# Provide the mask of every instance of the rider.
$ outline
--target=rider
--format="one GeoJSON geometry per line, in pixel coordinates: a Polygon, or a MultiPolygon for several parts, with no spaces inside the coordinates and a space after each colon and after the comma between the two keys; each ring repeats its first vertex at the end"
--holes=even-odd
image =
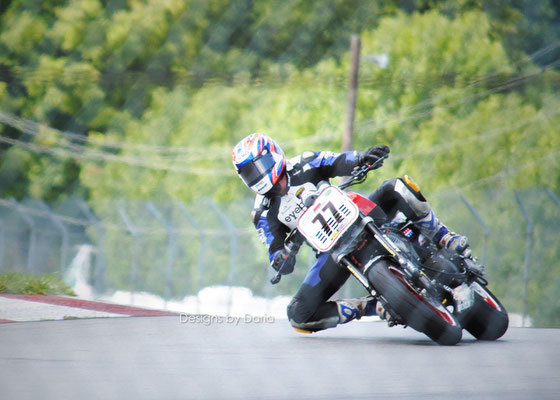
{"type": "MultiPolygon", "coordinates": [[[[260,238],[267,247],[271,266],[277,271],[288,257],[288,251],[284,246],[284,241],[290,231],[296,227],[298,219],[305,209],[300,196],[302,190],[314,188],[319,182],[338,176],[348,176],[355,167],[372,164],[379,160],[375,168],[379,168],[390,151],[389,146],[377,145],[363,152],[350,151],[337,154],[325,151],[319,152],[308,151],[288,161],[280,147],[272,138],[260,133],[254,133],[241,140],[233,149],[233,164],[239,176],[248,187],[257,194],[252,218],[260,238]]],[[[391,318],[380,303],[370,296],[360,298],[329,301],[349,277],[349,272],[335,263],[327,253],[320,253],[298,291],[289,304],[287,310],[289,321],[298,332],[311,332],[333,327],[367,315],[378,315],[392,324],[391,318]]],[[[470,258],[470,250],[467,238],[450,231],[439,220],[413,180],[406,176],[385,181],[369,198],[380,206],[390,219],[400,211],[416,225],[425,236],[433,240],[440,248],[444,247],[470,258]]],[[[283,267],[282,274],[290,274],[293,270],[295,262],[292,256],[290,264],[283,267]]]]}

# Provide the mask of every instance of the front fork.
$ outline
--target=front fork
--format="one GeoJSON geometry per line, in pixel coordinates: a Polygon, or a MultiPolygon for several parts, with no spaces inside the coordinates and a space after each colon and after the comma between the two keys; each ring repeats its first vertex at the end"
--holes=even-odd
{"type": "Polygon", "coordinates": [[[377,297],[377,293],[371,285],[366,277],[359,269],[354,266],[350,260],[344,255],[340,261],[348,270],[358,281],[372,296],[377,297]]]}

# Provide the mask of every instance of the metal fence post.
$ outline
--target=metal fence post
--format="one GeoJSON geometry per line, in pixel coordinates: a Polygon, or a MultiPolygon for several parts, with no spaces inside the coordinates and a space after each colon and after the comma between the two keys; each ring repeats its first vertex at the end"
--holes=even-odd
{"type": "Polygon", "coordinates": [[[202,287],[202,283],[204,260],[205,253],[206,247],[206,235],[204,231],[201,226],[187,210],[183,203],[178,200],[175,204],[181,213],[186,217],[189,222],[197,232],[199,236],[200,240],[200,247],[197,260],[197,266],[196,289],[196,310],[197,314],[200,313],[200,305],[199,292],[202,287]]]}
{"type": "Polygon", "coordinates": [[[481,260],[482,265],[486,265],[487,246],[487,242],[489,234],[489,230],[488,226],[474,207],[462,194],[459,194],[461,199],[471,213],[480,224],[483,228],[483,244],[481,260]]]}
{"type": "Polygon", "coordinates": [[[176,244],[175,233],[173,227],[169,225],[163,216],[152,202],[148,202],[146,206],[148,210],[164,227],[167,233],[168,237],[167,262],[165,270],[165,292],[164,296],[165,304],[165,308],[167,308],[167,304],[172,295],[172,286],[174,269],[174,265],[176,257],[176,244]]]}
{"type": "Polygon", "coordinates": [[[3,271],[4,266],[5,248],[5,238],[4,225],[4,221],[0,220],[0,271],[3,271]]]}
{"type": "Polygon", "coordinates": [[[93,283],[95,292],[97,294],[101,294],[104,290],[105,267],[104,256],[105,256],[104,249],[105,230],[100,220],[95,217],[87,204],[83,199],[78,204],[79,209],[86,217],[91,224],[95,229],[98,237],[97,240],[97,247],[96,264],[93,283]]]}
{"type": "Polygon", "coordinates": [[[66,268],[67,264],[67,260],[69,237],[68,230],[62,221],[55,215],[47,204],[43,200],[38,200],[39,205],[48,215],[48,216],[59,229],[62,234],[61,248],[60,267],[60,274],[62,275],[66,268]]]}
{"type": "Polygon", "coordinates": [[[230,246],[230,261],[228,277],[228,284],[230,289],[227,310],[227,315],[229,315],[231,310],[232,300],[232,289],[234,278],[235,261],[235,257],[237,253],[237,234],[235,226],[231,222],[227,217],[215,204],[211,199],[208,204],[216,213],[220,219],[230,232],[231,237],[230,246]]]}
{"type": "Polygon", "coordinates": [[[545,191],[547,194],[556,205],[560,210],[560,200],[549,188],[545,188],[545,191]]]}
{"type": "Polygon", "coordinates": [[[15,208],[17,212],[25,222],[28,226],[30,230],[29,243],[27,262],[26,268],[28,273],[35,272],[36,269],[34,263],[35,255],[36,239],[36,235],[35,224],[32,218],[21,210],[20,205],[13,199],[9,199],[10,204],[15,208]]]}
{"type": "Polygon", "coordinates": [[[138,232],[134,225],[132,223],[126,211],[124,203],[119,204],[119,213],[132,237],[133,241],[133,249],[131,258],[130,275],[130,288],[131,292],[130,299],[130,303],[133,304],[134,302],[134,295],[136,284],[137,273],[138,257],[139,253],[138,232]]]}
{"type": "Polygon", "coordinates": [[[528,290],[528,286],[530,273],[531,255],[532,244],[534,228],[532,223],[526,210],[522,202],[519,192],[516,190],[514,191],[516,200],[526,222],[526,248],[524,266],[524,286],[523,303],[522,324],[523,328],[525,325],[525,321],[527,316],[528,290]]]}

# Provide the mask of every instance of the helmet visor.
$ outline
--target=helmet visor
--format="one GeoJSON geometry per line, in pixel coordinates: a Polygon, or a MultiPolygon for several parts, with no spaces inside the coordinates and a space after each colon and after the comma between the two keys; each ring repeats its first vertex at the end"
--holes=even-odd
{"type": "Polygon", "coordinates": [[[262,178],[266,176],[269,171],[274,167],[275,163],[272,153],[268,153],[263,155],[240,167],[239,172],[238,172],[242,180],[250,187],[254,185],[259,182],[262,178]]]}

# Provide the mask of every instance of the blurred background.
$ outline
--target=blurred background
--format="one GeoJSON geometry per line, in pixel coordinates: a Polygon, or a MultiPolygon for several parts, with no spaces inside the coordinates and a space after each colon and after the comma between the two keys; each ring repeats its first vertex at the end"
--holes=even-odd
{"type": "MultiPolygon", "coordinates": [[[[405,174],[412,176],[449,228],[469,236],[475,254],[485,263],[491,287],[511,312],[526,316],[525,323],[543,327],[560,327],[560,71],[560,5],[557,1],[429,0],[285,0],[137,0],[0,1],[0,271],[59,274],[74,286],[82,284],[91,298],[122,291],[133,304],[135,293],[151,293],[168,302],[195,299],[198,312],[201,293],[211,287],[229,288],[226,313],[231,311],[234,290],[271,300],[295,293],[314,257],[306,248],[300,252],[297,271],[273,287],[268,282],[271,275],[265,250],[250,223],[253,195],[236,176],[231,163],[231,148],[248,133],[265,132],[277,140],[290,158],[306,150],[341,151],[347,116],[350,76],[357,72],[352,148],[362,150],[381,142],[392,147],[391,158],[356,190],[368,194],[386,179],[405,174]],[[359,39],[359,63],[351,63],[351,37],[359,39]]],[[[358,286],[349,284],[345,295],[363,295],[358,286]]]]}

